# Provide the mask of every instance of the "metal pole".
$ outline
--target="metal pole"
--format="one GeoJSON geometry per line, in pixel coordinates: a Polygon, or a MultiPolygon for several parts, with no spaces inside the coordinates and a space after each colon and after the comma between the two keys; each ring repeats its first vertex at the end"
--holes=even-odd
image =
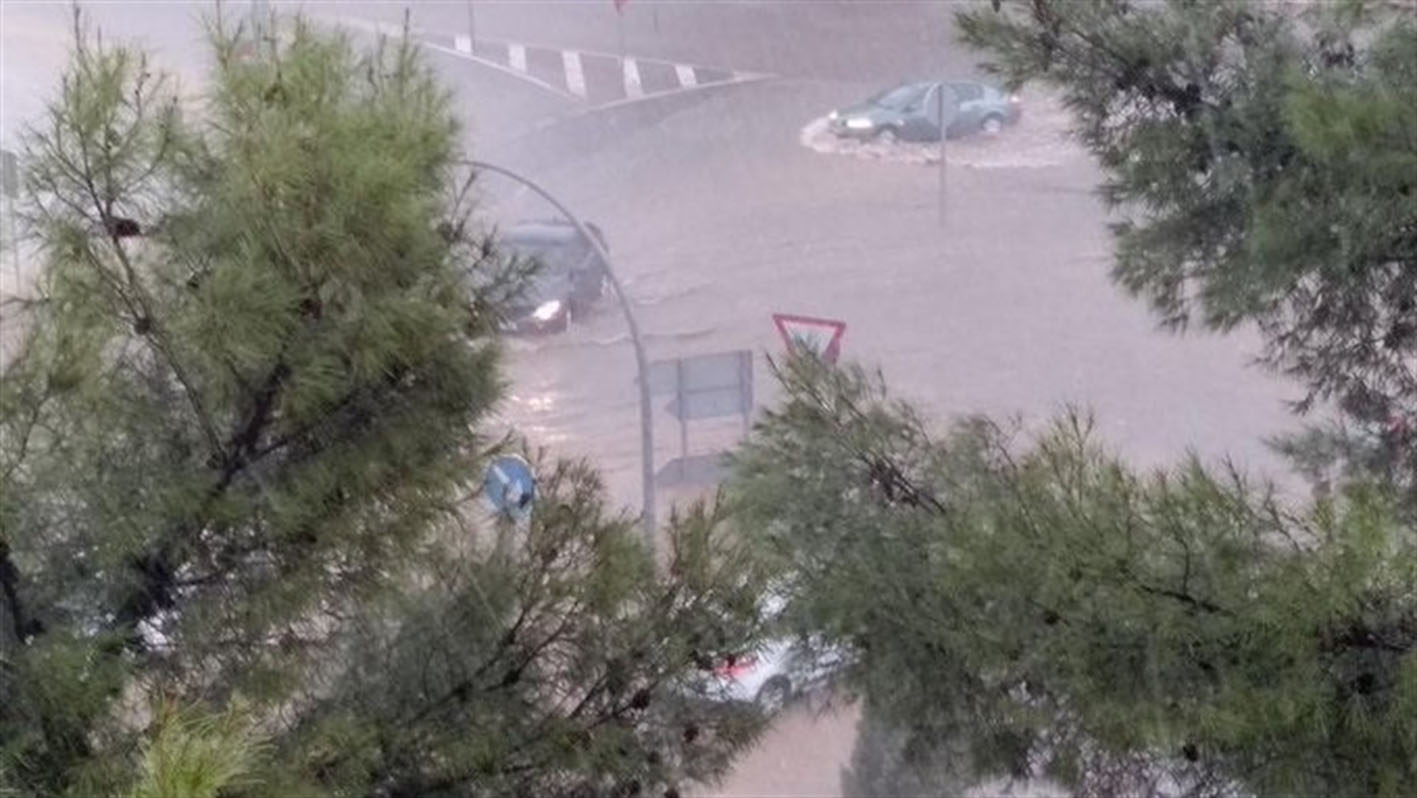
{"type": "Polygon", "coordinates": [[[475,51],[476,35],[474,0],[467,0],[468,30],[469,44],[470,50],[475,51]]]}
{"type": "Polygon", "coordinates": [[[269,0],[251,0],[251,25],[253,36],[259,48],[260,41],[265,35],[270,16],[269,0]]]}
{"type": "Polygon", "coordinates": [[[481,161],[470,160],[464,162],[469,166],[503,175],[523,185],[546,200],[573,225],[601,259],[627,322],[636,360],[640,400],[642,475],[642,523],[646,543],[652,555],[656,549],[653,423],[648,362],[642,342],[638,325],[622,286],[613,268],[609,254],[596,236],[592,234],[582,221],[548,192],[530,180],[510,170],[481,161]]]}
{"type": "Polygon", "coordinates": [[[684,384],[684,360],[679,358],[676,362],[676,382],[677,404],[680,427],[681,456],[680,463],[680,477],[682,483],[687,477],[688,437],[688,429],[687,422],[689,410],[688,410],[684,384]]]}
{"type": "Polygon", "coordinates": [[[6,243],[10,249],[11,263],[14,273],[16,295],[19,295],[20,259],[18,243],[17,207],[19,189],[19,166],[17,153],[8,150],[0,149],[0,193],[4,193],[7,226],[6,243]]]}
{"type": "Polygon", "coordinates": [[[8,222],[11,253],[11,261],[14,275],[16,296],[19,292],[21,268],[19,246],[19,236],[17,216],[18,212],[17,205],[17,197],[12,195],[8,198],[9,208],[9,217],[8,222]]]}
{"type": "Polygon", "coordinates": [[[939,146],[938,191],[939,215],[939,224],[943,229],[947,223],[947,173],[946,148],[945,99],[946,84],[940,83],[937,90],[938,104],[938,121],[940,136],[939,146]]]}

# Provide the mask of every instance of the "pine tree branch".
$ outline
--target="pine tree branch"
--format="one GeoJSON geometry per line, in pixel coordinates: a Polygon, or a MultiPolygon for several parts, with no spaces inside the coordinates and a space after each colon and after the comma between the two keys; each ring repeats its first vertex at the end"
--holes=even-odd
{"type": "MultiPolygon", "coordinates": [[[[140,318],[147,321],[148,337],[167,361],[193,408],[215,454],[220,454],[219,444],[214,425],[194,384],[168,342],[158,319],[154,315],[151,302],[142,287],[135,268],[122,243],[113,209],[115,199],[101,197],[96,184],[88,140],[83,136],[77,136],[80,164],[67,164],[89,197],[124,272],[126,282],[142,312],[140,318]]],[[[134,301],[129,301],[130,309],[134,301]]]]}
{"type": "MultiPolygon", "coordinates": [[[[50,156],[83,187],[98,216],[99,226],[103,228],[124,273],[123,281],[130,289],[126,291],[88,247],[83,250],[86,258],[132,316],[134,330],[151,344],[168,365],[192,408],[214,454],[220,454],[220,442],[210,415],[195,385],[171,347],[160,320],[155,317],[149,300],[143,291],[134,266],[122,244],[114,217],[99,195],[89,166],[87,148],[80,144],[82,163],[76,164],[56,147],[49,147],[50,156]]],[[[53,193],[83,218],[93,220],[87,210],[68,200],[56,187],[53,193]]]]}
{"type": "MultiPolygon", "coordinates": [[[[838,439],[851,450],[857,461],[866,466],[868,474],[880,479],[882,488],[891,500],[893,491],[900,491],[901,500],[908,505],[930,510],[940,515],[948,515],[948,508],[932,494],[916,485],[890,455],[877,452],[851,443],[850,430],[843,424],[835,423],[838,439]]],[[[867,423],[869,419],[856,403],[843,392],[838,392],[833,398],[843,405],[852,421],[861,424],[867,423]]],[[[828,410],[830,406],[826,396],[819,390],[814,382],[809,381],[802,387],[824,416],[829,416],[828,410]]]]}
{"type": "Polygon", "coordinates": [[[1410,653],[1413,648],[1411,644],[1405,645],[1393,642],[1382,635],[1379,631],[1360,623],[1353,623],[1336,635],[1330,636],[1323,648],[1331,652],[1341,648],[1350,648],[1366,650],[1375,650],[1404,655],[1410,653]]]}
{"type": "Polygon", "coordinates": [[[287,340],[278,354],[276,362],[270,370],[253,400],[251,409],[243,423],[233,430],[223,450],[228,453],[218,483],[218,490],[224,490],[244,468],[248,466],[265,429],[268,425],[281,387],[292,373],[285,361],[285,353],[291,341],[287,340]]]}
{"type": "Polygon", "coordinates": [[[30,631],[19,588],[19,572],[12,559],[8,541],[0,537],[0,593],[3,597],[10,620],[11,634],[19,645],[26,644],[30,635],[30,631]]]}
{"type": "Polygon", "coordinates": [[[1217,604],[1208,600],[1196,597],[1184,591],[1155,587],[1139,581],[1133,581],[1134,586],[1140,591],[1149,595],[1173,599],[1191,608],[1201,610],[1211,614],[1218,614],[1233,617],[1234,613],[1217,604]]]}
{"type": "Polygon", "coordinates": [[[52,395],[47,386],[44,394],[37,400],[31,403],[31,408],[17,447],[3,473],[0,473],[0,484],[7,482],[24,461],[27,456],[34,430],[38,423],[44,405],[52,395]]]}

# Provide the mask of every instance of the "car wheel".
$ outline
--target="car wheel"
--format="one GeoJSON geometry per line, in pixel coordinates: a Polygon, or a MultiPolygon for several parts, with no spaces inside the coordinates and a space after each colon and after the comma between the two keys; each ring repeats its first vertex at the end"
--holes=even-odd
{"type": "Polygon", "coordinates": [[[782,710],[786,705],[791,695],[791,684],[786,676],[776,676],[771,679],[760,688],[755,699],[757,706],[769,714],[774,714],[782,710]]]}
{"type": "Polygon", "coordinates": [[[1003,118],[996,116],[989,116],[984,119],[981,124],[981,129],[987,136],[996,136],[1003,131],[1003,118]]]}
{"type": "Polygon", "coordinates": [[[899,142],[899,137],[895,128],[889,127],[884,127],[877,132],[874,137],[874,141],[886,145],[894,145],[899,142]]]}

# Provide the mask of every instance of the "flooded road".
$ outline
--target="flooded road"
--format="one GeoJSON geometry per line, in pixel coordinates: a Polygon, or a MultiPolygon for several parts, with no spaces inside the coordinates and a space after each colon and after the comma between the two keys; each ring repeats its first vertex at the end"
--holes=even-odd
{"type": "MultiPolygon", "coordinates": [[[[842,357],[880,368],[894,391],[937,416],[979,411],[1041,420],[1070,402],[1093,408],[1106,441],[1148,466],[1172,461],[1191,447],[1210,457],[1228,454],[1257,469],[1275,466],[1255,431],[1278,432],[1292,423],[1282,404],[1289,388],[1248,365],[1256,342],[1242,333],[1223,338],[1159,333],[1144,307],[1119,295],[1107,280],[1109,246],[1103,210],[1090,191],[1098,178],[1086,159],[1045,118],[1026,121],[993,140],[950,147],[942,227],[937,168],[914,157],[861,157],[802,146],[803,123],[854,89],[776,80],[708,98],[598,151],[593,158],[542,168],[538,178],[576,211],[603,228],[654,360],[746,348],[756,352],[760,404],[774,399],[765,357],[783,350],[770,318],[778,311],[839,319],[847,324],[842,357]]],[[[517,343],[512,349],[513,395],[507,415],[567,452],[593,455],[627,504],[637,498],[638,424],[634,364],[622,318],[610,306],[561,336],[517,343]]],[[[676,453],[675,421],[657,408],[660,464],[676,453]]]]}

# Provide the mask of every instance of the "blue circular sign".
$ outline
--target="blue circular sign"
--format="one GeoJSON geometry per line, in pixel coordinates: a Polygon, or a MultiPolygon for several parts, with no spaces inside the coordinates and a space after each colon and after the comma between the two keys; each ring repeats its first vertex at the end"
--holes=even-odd
{"type": "Polygon", "coordinates": [[[520,520],[529,516],[535,499],[536,488],[534,475],[528,463],[521,457],[509,455],[496,458],[489,465],[484,481],[484,496],[496,511],[515,520],[520,520]]]}

